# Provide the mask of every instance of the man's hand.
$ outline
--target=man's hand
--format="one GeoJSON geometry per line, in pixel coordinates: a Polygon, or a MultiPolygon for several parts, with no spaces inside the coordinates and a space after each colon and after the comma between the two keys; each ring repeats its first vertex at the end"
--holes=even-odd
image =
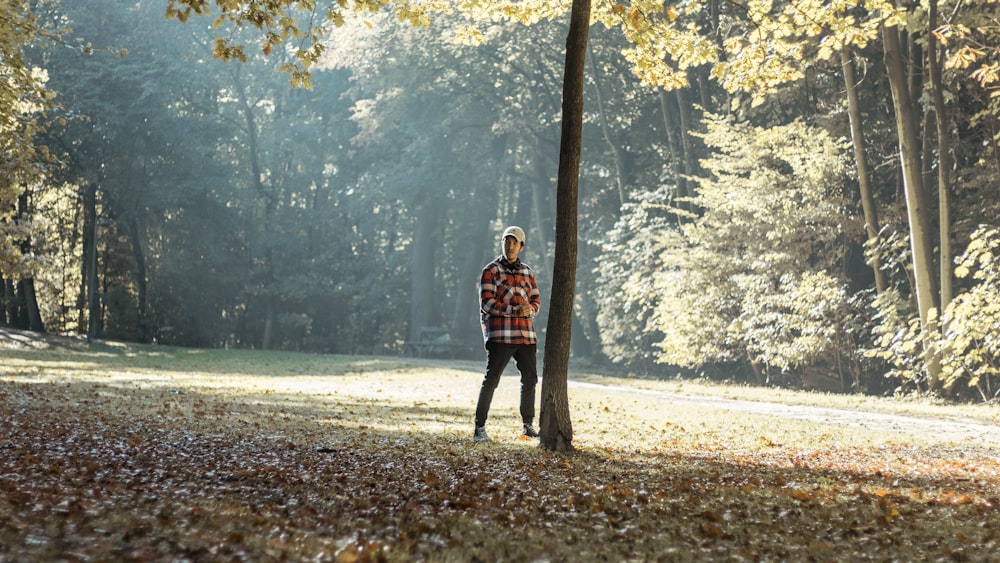
{"type": "Polygon", "coordinates": [[[522,316],[529,318],[533,317],[534,313],[534,309],[530,303],[523,303],[520,307],[520,312],[522,316]]]}

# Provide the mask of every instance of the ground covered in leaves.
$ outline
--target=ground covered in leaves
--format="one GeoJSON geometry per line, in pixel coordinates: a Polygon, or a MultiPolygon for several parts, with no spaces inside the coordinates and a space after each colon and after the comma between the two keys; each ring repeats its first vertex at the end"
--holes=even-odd
{"type": "Polygon", "coordinates": [[[835,561],[990,560],[1000,548],[1000,451],[990,443],[895,431],[886,432],[736,410],[594,385],[569,387],[577,452],[557,455],[518,435],[517,377],[502,380],[489,425],[495,444],[471,443],[471,418],[481,374],[471,367],[387,359],[62,344],[38,348],[9,342],[0,357],[0,560],[251,561],[835,561]]]}

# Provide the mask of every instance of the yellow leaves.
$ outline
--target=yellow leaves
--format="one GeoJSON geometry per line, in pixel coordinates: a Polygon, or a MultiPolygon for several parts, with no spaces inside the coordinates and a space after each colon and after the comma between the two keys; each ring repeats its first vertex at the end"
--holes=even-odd
{"type": "MultiPolygon", "coordinates": [[[[979,82],[981,87],[986,87],[994,84],[1000,81],[1000,65],[995,64],[989,65],[984,64],[970,74],[971,78],[979,82]]],[[[991,95],[996,94],[996,91],[992,91],[991,95]]]]}

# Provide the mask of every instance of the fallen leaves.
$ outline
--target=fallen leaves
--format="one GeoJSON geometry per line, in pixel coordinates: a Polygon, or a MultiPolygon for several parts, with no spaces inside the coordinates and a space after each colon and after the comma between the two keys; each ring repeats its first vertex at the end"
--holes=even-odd
{"type": "MultiPolygon", "coordinates": [[[[500,443],[473,448],[469,426],[478,377],[440,371],[400,372],[397,366],[382,373],[369,364],[362,374],[276,376],[226,375],[189,363],[183,373],[124,366],[122,357],[110,356],[120,376],[96,359],[89,367],[66,370],[40,356],[37,370],[3,373],[0,386],[0,560],[309,560],[339,561],[484,560],[889,560],[990,557],[1000,536],[1000,491],[996,450],[954,444],[817,447],[815,442],[790,440],[791,430],[766,434],[747,427],[743,442],[734,440],[743,423],[728,415],[725,429],[709,421],[675,419],[679,411],[605,391],[592,410],[580,407],[573,422],[582,437],[575,455],[551,454],[519,436],[513,397],[498,396],[492,420],[500,443]]],[[[291,356],[270,360],[275,373],[296,373],[291,356]]],[[[835,427],[823,427],[823,443],[842,439],[835,427]]],[[[767,427],[804,423],[770,420],[767,427]]],[[[213,366],[228,366],[213,354],[213,366]]]]}

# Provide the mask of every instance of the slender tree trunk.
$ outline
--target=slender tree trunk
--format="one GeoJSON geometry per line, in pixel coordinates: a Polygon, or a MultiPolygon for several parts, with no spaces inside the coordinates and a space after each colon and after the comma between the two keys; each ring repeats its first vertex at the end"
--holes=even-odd
{"type": "Polygon", "coordinates": [[[13,326],[13,317],[11,308],[13,304],[12,289],[12,284],[0,271],[0,300],[0,325],[5,326],[13,326]]]}
{"type": "MultiPolygon", "coordinates": [[[[684,151],[678,138],[684,134],[674,121],[669,104],[669,99],[665,90],[659,89],[658,95],[670,154],[670,164],[675,177],[676,186],[674,198],[683,201],[674,201],[673,205],[681,209],[690,211],[691,206],[686,200],[690,195],[686,176],[688,172],[685,168],[684,151]]],[[[677,214],[678,224],[681,224],[681,215],[677,214]]]]}
{"type": "Polygon", "coordinates": [[[588,48],[595,89],[597,103],[603,137],[612,153],[615,172],[615,181],[619,199],[618,215],[620,215],[621,208],[627,201],[623,168],[623,161],[620,148],[613,138],[611,133],[607,111],[603,99],[597,62],[592,49],[588,48]]]}
{"type": "Polygon", "coordinates": [[[444,304],[436,302],[436,294],[434,290],[435,260],[435,247],[433,235],[436,221],[432,213],[435,206],[425,203],[416,208],[416,221],[411,252],[410,284],[411,290],[410,319],[409,336],[411,341],[417,341],[421,327],[435,324],[432,316],[434,309],[444,304]]]}
{"type": "MultiPolygon", "coordinates": [[[[943,311],[950,302],[953,294],[952,279],[952,255],[950,229],[951,225],[949,196],[950,184],[950,147],[941,73],[941,61],[938,54],[937,39],[929,32],[928,41],[928,64],[936,126],[938,153],[938,172],[937,176],[939,207],[940,306],[943,311]]],[[[929,27],[931,33],[937,28],[938,10],[938,0],[930,0],[929,9],[929,27]]]]}
{"type": "Polygon", "coordinates": [[[245,122],[245,131],[247,135],[247,154],[250,167],[250,182],[263,202],[264,208],[262,223],[264,231],[263,242],[257,250],[262,252],[263,263],[260,267],[263,290],[261,297],[264,318],[261,339],[261,348],[265,350],[272,348],[274,320],[276,313],[277,292],[274,275],[273,254],[269,241],[273,238],[270,234],[274,224],[273,218],[278,202],[276,196],[265,184],[262,179],[262,166],[260,161],[259,134],[252,104],[246,92],[239,65],[233,74],[234,85],[245,122]]]}
{"type": "Polygon", "coordinates": [[[85,267],[88,299],[88,310],[87,337],[88,341],[100,337],[100,307],[97,270],[98,264],[98,220],[96,206],[96,185],[93,191],[94,197],[89,201],[84,201],[88,208],[87,213],[89,220],[89,229],[86,235],[90,242],[88,246],[88,252],[84,259],[86,263],[85,267]]]}
{"type": "MultiPolygon", "coordinates": [[[[930,226],[929,211],[924,190],[916,110],[911,97],[903,58],[904,54],[898,28],[883,26],[884,58],[891,90],[900,149],[900,159],[908,218],[913,266],[914,291],[921,324],[926,335],[933,329],[930,310],[938,308],[934,280],[933,255],[934,239],[930,226]]],[[[929,384],[933,387],[939,386],[940,372],[940,363],[932,357],[927,363],[929,384]]]]}
{"type": "MultiPolygon", "coordinates": [[[[841,57],[848,103],[848,111],[855,157],[858,174],[859,189],[868,240],[872,242],[877,240],[880,226],[877,209],[871,185],[866,154],[859,99],[856,88],[853,55],[849,48],[845,48],[841,53],[841,57]]],[[[885,274],[881,267],[880,258],[876,250],[872,256],[870,264],[874,274],[877,292],[881,294],[888,288],[885,274]]]]}
{"type": "Polygon", "coordinates": [[[145,255],[143,251],[145,246],[140,237],[140,231],[137,220],[133,217],[128,220],[129,231],[132,242],[133,258],[136,264],[135,280],[137,296],[137,325],[138,333],[136,337],[139,342],[149,342],[147,282],[145,255]]]}
{"type": "Polygon", "coordinates": [[[584,74],[590,21],[591,0],[573,0],[567,41],[562,106],[562,119],[557,190],[556,233],[553,285],[545,345],[540,424],[541,428],[540,447],[553,451],[571,451],[573,434],[569,409],[567,385],[577,258],[577,218],[579,170],[582,138],[584,74]]]}
{"type": "Polygon", "coordinates": [[[92,263],[92,246],[95,242],[93,235],[96,219],[96,184],[88,183],[82,189],[82,231],[80,235],[82,243],[82,252],[80,286],[77,303],[78,330],[83,332],[85,326],[89,335],[89,306],[90,296],[93,288],[91,275],[92,263]]]}

